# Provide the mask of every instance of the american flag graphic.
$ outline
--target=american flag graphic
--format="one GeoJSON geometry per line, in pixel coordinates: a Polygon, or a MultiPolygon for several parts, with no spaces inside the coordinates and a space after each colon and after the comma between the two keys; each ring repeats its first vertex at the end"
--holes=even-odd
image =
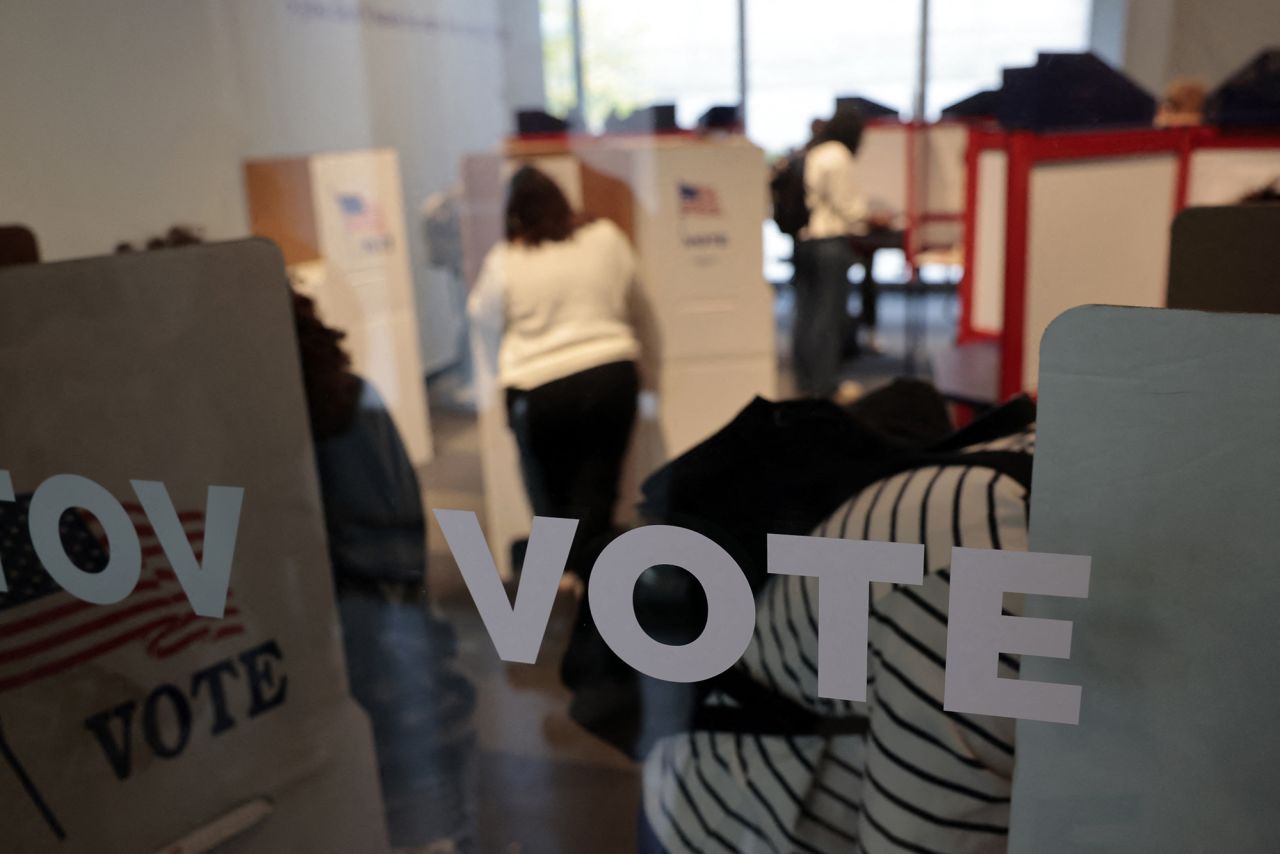
{"type": "MultiPolygon", "coordinates": [[[[228,590],[228,604],[223,620],[196,616],[141,506],[129,504],[124,505],[138,534],[142,550],[142,573],[133,594],[112,605],[89,604],[64,591],[42,566],[30,541],[27,518],[30,495],[13,502],[0,502],[0,562],[8,583],[8,592],[0,592],[0,694],[58,674],[130,645],[141,645],[148,656],[161,661],[201,642],[213,642],[246,632],[228,590]]],[[[103,570],[109,559],[104,532],[94,518],[70,509],[61,518],[61,535],[65,552],[79,568],[89,573],[103,570]]],[[[202,557],[203,513],[183,512],[178,515],[198,560],[202,557]]]]}
{"type": "Polygon", "coordinates": [[[383,216],[377,206],[370,204],[360,193],[340,193],[338,197],[338,204],[343,216],[344,228],[348,234],[373,234],[385,232],[383,216]]]}
{"type": "Polygon", "coordinates": [[[721,211],[717,193],[712,187],[681,182],[679,186],[680,204],[680,214],[685,215],[720,215],[721,211]]]}

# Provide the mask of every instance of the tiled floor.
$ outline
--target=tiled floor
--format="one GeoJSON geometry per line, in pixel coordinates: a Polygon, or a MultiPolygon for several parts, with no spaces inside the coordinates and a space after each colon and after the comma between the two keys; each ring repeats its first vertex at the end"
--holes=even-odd
{"type": "MultiPolygon", "coordinates": [[[[561,854],[630,851],[633,844],[640,793],[637,769],[627,758],[595,739],[567,718],[568,692],[559,684],[558,669],[577,605],[569,595],[558,598],[538,660],[534,665],[506,664],[497,657],[434,519],[429,535],[429,588],[440,612],[452,623],[459,637],[459,666],[476,687],[478,851],[508,854],[561,854]]],[[[477,434],[474,417],[439,407],[432,413],[437,455],[422,475],[429,507],[472,510],[483,519],[477,434]]]]}

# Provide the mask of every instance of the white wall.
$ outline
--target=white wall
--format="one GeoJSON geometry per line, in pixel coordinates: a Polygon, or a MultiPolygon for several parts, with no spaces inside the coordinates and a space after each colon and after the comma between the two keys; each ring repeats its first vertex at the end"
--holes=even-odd
{"type": "Polygon", "coordinates": [[[250,157],[286,156],[327,150],[375,147],[373,116],[361,24],[356,20],[313,17],[300,10],[312,7],[287,0],[212,0],[226,41],[226,59],[235,78],[234,96],[239,104],[245,154],[250,157]]]}
{"type": "Polygon", "coordinates": [[[107,252],[120,240],[138,240],[178,222],[200,225],[212,239],[240,236],[248,230],[240,169],[243,158],[386,146],[398,150],[424,334],[424,363],[429,371],[454,356],[460,321],[455,300],[426,272],[416,210],[427,194],[454,184],[463,153],[494,148],[510,127],[511,99],[542,98],[542,68],[535,0],[81,0],[4,0],[0,7],[0,219],[33,226],[48,260],[107,252]]]}
{"type": "Polygon", "coordinates": [[[216,33],[217,3],[208,0],[174,3],[163,0],[128,0],[109,4],[82,0],[4,0],[0,14],[0,221],[23,222],[35,229],[47,259],[106,253],[119,241],[156,233],[174,222],[200,223],[215,237],[242,234],[246,228],[239,162],[244,135],[216,33]]]}
{"type": "Polygon", "coordinates": [[[1280,11],[1273,0],[1094,0],[1091,42],[1098,53],[1113,62],[1122,62],[1127,73],[1159,96],[1170,80],[1179,77],[1199,77],[1214,87],[1265,47],[1280,45],[1280,11]]]}
{"type": "Polygon", "coordinates": [[[1280,46],[1280,7],[1272,0],[1176,0],[1176,20],[1169,60],[1169,75],[1203,77],[1214,87],[1266,46],[1280,46]]]}
{"type": "Polygon", "coordinates": [[[541,72],[542,62],[542,46],[540,4],[534,0],[498,0],[504,24],[506,50],[505,101],[515,109],[538,107],[546,103],[546,90],[544,76],[541,72]],[[528,74],[528,69],[538,68],[540,73],[528,74]]]}

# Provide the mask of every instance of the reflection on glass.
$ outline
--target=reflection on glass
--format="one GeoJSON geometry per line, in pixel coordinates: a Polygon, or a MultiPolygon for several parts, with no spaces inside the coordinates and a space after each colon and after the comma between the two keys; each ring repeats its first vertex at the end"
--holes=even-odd
{"type": "MultiPolygon", "coordinates": [[[[0,10],[0,366],[0,564],[0,789],[10,847],[36,851],[269,851],[322,836],[319,846],[412,852],[1005,851],[1021,819],[1011,780],[1027,746],[1013,722],[943,709],[951,548],[1028,549],[1031,459],[1059,426],[1037,419],[1041,340],[1054,317],[1086,302],[1218,309],[1271,308],[1269,236],[1280,169],[1274,11],[1264,0],[1161,4],[1074,0],[879,3],[868,0],[652,0],[214,0],[201,4],[15,0],[0,10]],[[643,676],[609,645],[587,599],[602,549],[645,524],[692,529],[731,557],[753,594],[755,630],[743,659],[721,676],[687,685],[643,676]],[[147,563],[136,592],[111,604],[82,601],[61,588],[35,551],[29,512],[35,491],[56,474],[81,473],[123,502],[134,478],[168,483],[193,558],[209,549],[204,484],[179,482],[212,469],[247,488],[225,619],[194,613],[152,519],[129,508],[147,563]],[[818,627],[828,597],[813,578],[768,573],[766,533],[925,545],[924,584],[872,589],[866,650],[870,678],[865,702],[818,696],[818,627]],[[519,601],[533,515],[578,520],[533,665],[502,661],[431,510],[474,513],[505,594],[519,601]]],[[[661,562],[643,571],[627,604],[673,658],[702,634],[711,599],[689,571],[661,562]]],[[[88,507],[60,516],[59,542],[84,577],[107,572],[114,547],[88,507]]],[[[1112,798],[1096,814],[1136,824],[1145,810],[1112,798]]],[[[998,674],[1016,679],[1023,662],[1004,655],[998,674]]]]}

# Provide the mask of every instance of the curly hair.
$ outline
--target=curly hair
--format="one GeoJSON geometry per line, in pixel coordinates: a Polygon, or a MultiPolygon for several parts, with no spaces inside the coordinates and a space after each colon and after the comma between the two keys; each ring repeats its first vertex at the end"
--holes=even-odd
{"type": "Polygon", "coordinates": [[[319,318],[314,299],[292,290],[294,320],[301,361],[304,386],[313,436],[317,441],[347,432],[353,422],[361,389],[361,381],[350,369],[350,358],[341,345],[346,333],[327,325],[319,318]]]}
{"type": "Polygon", "coordinates": [[[553,179],[534,167],[525,165],[512,176],[508,188],[505,215],[505,236],[508,241],[519,242],[529,246],[537,246],[546,241],[561,241],[569,238],[580,224],[563,192],[553,179]]]}

